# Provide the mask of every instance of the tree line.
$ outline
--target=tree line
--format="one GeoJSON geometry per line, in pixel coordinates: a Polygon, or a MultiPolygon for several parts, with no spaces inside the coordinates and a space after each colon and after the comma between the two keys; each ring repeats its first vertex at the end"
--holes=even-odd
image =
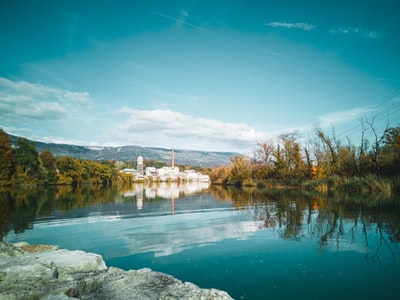
{"type": "MultiPolygon", "coordinates": [[[[337,138],[333,128],[330,134],[318,128],[314,128],[313,136],[306,140],[302,139],[298,133],[294,132],[280,135],[276,141],[266,142],[260,142],[255,145],[252,152],[252,157],[238,156],[231,157],[230,164],[216,167],[211,170],[210,177],[213,183],[238,186],[249,185],[267,185],[272,182],[287,186],[300,185],[328,186],[339,182],[351,188],[357,181],[359,185],[367,185],[367,189],[371,189],[371,181],[376,185],[383,182],[388,182],[393,186],[393,182],[399,182],[400,168],[400,127],[386,127],[381,135],[374,129],[373,122],[366,122],[368,127],[363,126],[360,146],[352,145],[349,139],[344,142],[337,138]],[[372,141],[365,138],[367,128],[372,131],[372,141]],[[369,178],[367,182],[360,179],[369,178]]],[[[359,186],[352,187],[357,190],[359,186]]]]}
{"type": "Polygon", "coordinates": [[[122,173],[116,168],[114,162],[106,161],[98,162],[63,156],[64,157],[55,157],[51,151],[45,150],[40,153],[36,150],[34,143],[25,138],[18,138],[15,148],[12,144],[11,138],[0,127],[0,186],[15,185],[26,185],[39,186],[57,184],[78,186],[87,183],[98,185],[109,185],[119,183],[128,183],[133,181],[133,176],[128,174],[122,173]]]}

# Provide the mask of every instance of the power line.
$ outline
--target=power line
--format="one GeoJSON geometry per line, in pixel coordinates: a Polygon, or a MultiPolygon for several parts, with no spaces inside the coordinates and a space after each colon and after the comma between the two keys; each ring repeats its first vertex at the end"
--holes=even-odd
{"type": "MultiPolygon", "coordinates": [[[[370,105],[367,109],[366,111],[361,112],[355,116],[351,119],[338,125],[336,128],[339,129],[339,130],[353,122],[359,118],[371,112],[376,111],[378,107],[383,105],[397,96],[400,95],[400,89],[398,89],[387,95],[385,96],[379,100],[375,103],[370,105]]],[[[400,101],[399,104],[400,106],[400,101]]]]}
{"type": "Polygon", "coordinates": [[[382,133],[389,126],[390,118],[396,115],[400,110],[400,101],[390,102],[395,98],[400,95],[400,88],[379,99],[376,103],[370,105],[363,111],[354,116],[350,119],[342,123],[335,127],[332,127],[333,133],[336,139],[341,143],[345,140],[349,140],[353,146],[359,145],[362,140],[362,134],[364,141],[368,141],[374,137],[373,129],[377,132],[382,129],[382,133]]]}

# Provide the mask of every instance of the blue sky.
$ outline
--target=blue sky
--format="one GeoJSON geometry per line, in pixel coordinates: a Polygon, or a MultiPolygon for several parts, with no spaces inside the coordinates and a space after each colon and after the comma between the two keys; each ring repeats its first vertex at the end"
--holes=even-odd
{"type": "Polygon", "coordinates": [[[120,0],[88,1],[60,0],[36,1],[2,0],[0,6],[0,126],[9,133],[49,142],[59,142],[83,145],[132,145],[219,151],[235,151],[248,154],[257,142],[270,141],[280,134],[296,130],[305,138],[316,125],[329,132],[333,126],[338,137],[345,140],[348,135],[356,145],[361,134],[360,118],[372,121],[378,130],[386,125],[397,126],[400,115],[400,3],[396,1],[306,1],[196,0],[124,1],[120,0]]]}

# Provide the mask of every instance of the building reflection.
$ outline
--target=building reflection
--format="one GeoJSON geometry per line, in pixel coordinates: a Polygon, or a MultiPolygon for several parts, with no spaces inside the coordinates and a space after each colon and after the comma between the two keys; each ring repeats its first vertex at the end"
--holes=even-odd
{"type": "Polygon", "coordinates": [[[124,197],[136,197],[136,204],[138,210],[142,210],[145,201],[159,198],[164,199],[171,199],[171,213],[174,214],[174,203],[175,199],[179,199],[181,197],[193,195],[200,192],[204,190],[208,190],[210,183],[206,182],[193,182],[181,183],[173,182],[169,183],[165,182],[150,185],[146,184],[137,184],[133,185],[131,189],[125,190],[120,194],[124,197]]]}
{"type": "Polygon", "coordinates": [[[137,194],[136,200],[137,208],[138,210],[142,210],[143,206],[143,192],[141,192],[137,194]]]}

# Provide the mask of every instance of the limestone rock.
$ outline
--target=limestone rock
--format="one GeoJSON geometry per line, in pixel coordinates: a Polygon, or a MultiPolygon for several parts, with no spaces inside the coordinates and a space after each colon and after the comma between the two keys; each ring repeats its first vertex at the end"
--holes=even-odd
{"type": "Polygon", "coordinates": [[[131,299],[149,300],[154,299],[215,299],[219,300],[232,299],[226,292],[215,289],[202,289],[191,283],[181,281],[169,275],[147,269],[125,271],[117,268],[107,268],[101,255],[79,251],[59,250],[53,246],[32,247],[26,244],[16,246],[10,243],[0,242],[0,300],[7,299],[36,299],[53,300],[76,299],[114,299],[118,300],[131,299]]]}
{"type": "Polygon", "coordinates": [[[2,242],[0,242],[0,258],[5,257],[13,257],[20,256],[24,255],[24,254],[23,250],[16,246],[8,243],[2,242]]]}

